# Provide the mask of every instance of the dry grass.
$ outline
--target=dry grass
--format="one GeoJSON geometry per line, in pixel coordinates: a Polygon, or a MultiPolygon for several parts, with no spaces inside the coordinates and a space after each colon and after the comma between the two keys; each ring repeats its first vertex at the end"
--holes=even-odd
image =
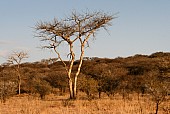
{"type": "MultiPolygon", "coordinates": [[[[155,109],[155,105],[150,99],[149,101],[149,97],[140,97],[139,101],[137,95],[133,95],[133,98],[129,99],[130,100],[124,99],[122,99],[122,97],[118,95],[114,97],[111,99],[107,98],[92,100],[91,101],[83,99],[75,100],[76,101],[67,100],[68,96],[59,96],[51,95],[47,96],[45,100],[41,100],[36,97],[28,96],[29,95],[24,95],[19,97],[17,96],[11,98],[4,104],[0,104],[0,114],[153,114],[155,109]]],[[[170,102],[166,102],[161,105],[160,112],[160,114],[170,114],[169,110],[170,111],[170,107],[169,104],[170,102]]]]}

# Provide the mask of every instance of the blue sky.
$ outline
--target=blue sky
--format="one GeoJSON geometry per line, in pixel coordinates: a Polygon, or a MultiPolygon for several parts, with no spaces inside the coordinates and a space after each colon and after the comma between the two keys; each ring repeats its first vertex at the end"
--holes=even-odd
{"type": "MultiPolygon", "coordinates": [[[[88,9],[90,11],[102,11],[107,12],[113,14],[118,12],[116,19],[112,21],[113,26],[109,27],[109,34],[103,30],[99,31],[96,37],[96,40],[91,42],[91,46],[86,51],[85,56],[96,57],[101,57],[114,58],[119,56],[121,57],[125,57],[137,54],[149,54],[160,51],[166,52],[170,52],[170,0],[105,0],[43,0],[1,0],[0,3],[0,63],[6,62],[6,59],[12,51],[21,50],[27,51],[30,57],[25,61],[33,62],[52,57],[56,57],[56,54],[49,50],[42,50],[37,47],[40,47],[41,43],[38,38],[34,37],[34,30],[33,28],[38,21],[51,21],[55,17],[60,19],[64,18],[68,15],[74,10],[79,11],[84,11],[88,9]]],[[[63,58],[66,54],[60,47],[60,51],[62,51],[63,58]]]]}

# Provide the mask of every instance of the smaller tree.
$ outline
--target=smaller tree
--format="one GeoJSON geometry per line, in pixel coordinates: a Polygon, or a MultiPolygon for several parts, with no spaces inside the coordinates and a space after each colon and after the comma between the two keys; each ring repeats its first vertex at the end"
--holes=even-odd
{"type": "Polygon", "coordinates": [[[98,92],[98,82],[89,76],[86,76],[82,74],[81,75],[78,81],[78,89],[82,91],[83,92],[85,92],[88,98],[90,98],[94,97],[94,94],[98,92]]]}
{"type": "Polygon", "coordinates": [[[159,111],[160,104],[167,100],[166,98],[168,94],[169,87],[169,83],[165,82],[167,81],[162,81],[157,78],[157,75],[160,74],[156,71],[152,71],[150,72],[149,73],[149,74],[146,80],[146,84],[150,94],[151,94],[152,98],[152,100],[156,103],[155,114],[158,114],[158,109],[159,111]]]}
{"type": "Polygon", "coordinates": [[[35,91],[35,92],[39,94],[41,99],[45,99],[45,96],[49,94],[51,92],[51,88],[50,84],[46,81],[42,79],[35,79],[34,82],[33,87],[34,85],[35,91]]]}
{"type": "Polygon", "coordinates": [[[46,76],[48,77],[43,78],[48,82],[49,82],[52,87],[57,88],[60,90],[60,94],[62,95],[65,91],[68,86],[67,79],[67,73],[64,71],[57,71],[55,72],[51,72],[46,76]]]}
{"type": "Polygon", "coordinates": [[[26,52],[22,51],[18,52],[13,52],[13,54],[11,54],[8,58],[8,60],[7,60],[9,64],[15,65],[17,66],[14,66],[15,69],[17,73],[18,79],[18,93],[20,96],[21,90],[21,77],[22,73],[21,75],[21,70],[20,66],[22,61],[24,60],[22,59],[28,58],[28,54],[26,52]]]}

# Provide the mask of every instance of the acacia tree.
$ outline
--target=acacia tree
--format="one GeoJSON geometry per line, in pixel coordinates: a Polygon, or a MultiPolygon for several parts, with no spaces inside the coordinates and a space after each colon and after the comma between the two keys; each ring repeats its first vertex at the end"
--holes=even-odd
{"type": "Polygon", "coordinates": [[[153,69],[155,70],[150,70],[152,71],[148,72],[146,76],[147,76],[145,80],[146,88],[147,86],[148,91],[152,97],[153,102],[154,100],[155,106],[155,114],[158,114],[159,109],[161,104],[164,102],[168,101],[168,90],[170,89],[170,85],[168,81],[166,80],[161,80],[160,75],[161,77],[161,74],[159,70],[157,69],[153,69]]]}
{"type": "Polygon", "coordinates": [[[28,58],[28,53],[24,52],[25,51],[21,51],[19,52],[14,52],[9,56],[7,61],[8,61],[9,64],[15,65],[16,63],[16,67],[14,66],[15,69],[17,73],[18,77],[18,93],[20,96],[21,90],[20,92],[21,88],[21,73],[20,69],[21,61],[22,63],[23,59],[28,58]]]}
{"type": "Polygon", "coordinates": [[[91,38],[94,38],[96,32],[101,28],[103,28],[107,30],[106,28],[111,25],[110,21],[115,18],[113,15],[109,15],[105,13],[99,12],[91,12],[93,13],[86,12],[81,14],[76,12],[72,12],[72,14],[66,18],[60,20],[56,18],[51,22],[39,22],[35,27],[36,30],[38,35],[35,36],[39,37],[42,41],[48,41],[48,45],[45,45],[42,47],[47,48],[52,48],[58,56],[58,57],[62,62],[64,65],[67,72],[70,94],[70,99],[75,99],[77,91],[76,93],[77,87],[76,89],[77,83],[77,78],[80,72],[81,67],[84,55],[84,51],[86,46],[89,46],[88,40],[91,38]],[[69,65],[64,62],[61,56],[61,54],[57,48],[58,47],[64,43],[68,44],[69,49],[69,53],[70,59],[69,65]],[[74,64],[75,58],[75,51],[74,49],[77,41],[80,45],[80,49],[79,62],[77,71],[74,76],[72,74],[73,62],[74,64]]]}

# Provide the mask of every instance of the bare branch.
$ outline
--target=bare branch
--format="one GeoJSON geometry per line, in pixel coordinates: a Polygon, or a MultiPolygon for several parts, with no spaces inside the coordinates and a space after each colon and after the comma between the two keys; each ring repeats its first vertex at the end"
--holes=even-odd
{"type": "Polygon", "coordinates": [[[23,59],[28,58],[28,54],[26,52],[20,51],[22,52],[12,52],[14,53],[10,55],[12,56],[9,56],[7,60],[9,62],[7,63],[14,64],[20,64],[23,59]]]}
{"type": "Polygon", "coordinates": [[[60,54],[56,49],[56,47],[54,47],[54,50],[58,56],[58,57],[63,64],[67,73],[68,73],[68,69],[66,64],[61,57],[60,54]]]}

